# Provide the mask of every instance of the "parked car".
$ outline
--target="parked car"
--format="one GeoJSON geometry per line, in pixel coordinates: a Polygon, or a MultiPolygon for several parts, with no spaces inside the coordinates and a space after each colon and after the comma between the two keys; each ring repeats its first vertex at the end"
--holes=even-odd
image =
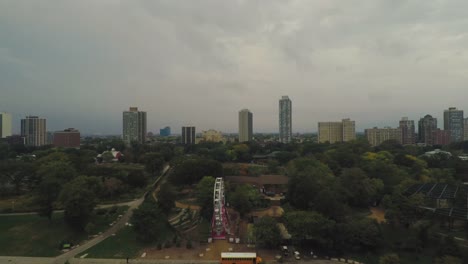
{"type": "Polygon", "coordinates": [[[296,260],[300,260],[301,259],[300,254],[298,251],[294,251],[294,256],[296,260]]]}

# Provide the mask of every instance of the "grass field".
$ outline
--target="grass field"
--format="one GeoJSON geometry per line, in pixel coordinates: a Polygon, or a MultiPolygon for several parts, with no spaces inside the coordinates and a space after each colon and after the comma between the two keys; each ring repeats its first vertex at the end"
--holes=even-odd
{"type": "Polygon", "coordinates": [[[163,244],[167,240],[171,240],[174,235],[171,230],[167,229],[167,232],[159,235],[156,241],[150,244],[146,244],[139,242],[136,238],[136,234],[132,227],[126,227],[121,230],[117,232],[115,236],[111,236],[95,246],[76,257],[78,257],[87,254],[86,258],[124,258],[128,257],[131,258],[138,257],[138,253],[145,248],[154,247],[158,244],[163,244]]]}
{"type": "Polygon", "coordinates": [[[92,258],[124,258],[128,257],[132,258],[136,257],[139,251],[146,246],[140,243],[136,240],[136,235],[131,227],[126,227],[116,233],[116,235],[108,238],[97,245],[79,255],[78,257],[88,253],[87,257],[92,258]]]}
{"type": "MultiPolygon", "coordinates": [[[[77,232],[70,228],[63,220],[63,213],[54,213],[51,222],[47,218],[36,215],[6,216],[0,216],[0,255],[21,256],[40,256],[45,257],[56,256],[60,254],[59,246],[62,241],[68,241],[77,244],[87,238],[88,234],[81,232],[77,232]]],[[[100,210],[100,214],[95,216],[92,220],[92,226],[90,229],[90,234],[95,234],[108,228],[110,222],[114,221],[118,215],[123,213],[128,207],[120,207],[113,209],[100,210]]]]}

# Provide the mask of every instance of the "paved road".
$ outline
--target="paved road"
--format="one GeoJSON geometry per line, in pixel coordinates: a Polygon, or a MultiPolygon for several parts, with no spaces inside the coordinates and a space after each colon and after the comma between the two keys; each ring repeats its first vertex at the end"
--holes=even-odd
{"type": "MultiPolygon", "coordinates": [[[[133,210],[139,207],[148,193],[145,193],[142,197],[127,204],[130,207],[127,211],[115,225],[110,228],[102,234],[88,241],[84,241],[84,244],[77,247],[70,251],[56,257],[52,263],[57,264],[62,264],[71,259],[75,256],[87,250],[92,247],[101,242],[113,234],[114,234],[124,227],[125,227],[125,223],[129,221],[133,213],[133,210]]],[[[153,184],[153,186],[158,185],[163,178],[170,167],[166,166],[164,169],[161,177],[158,177],[153,184]]]]}

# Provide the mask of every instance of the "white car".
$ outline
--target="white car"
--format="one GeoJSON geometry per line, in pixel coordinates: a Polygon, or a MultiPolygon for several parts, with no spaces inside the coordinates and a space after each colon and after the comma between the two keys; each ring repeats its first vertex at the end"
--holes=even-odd
{"type": "Polygon", "coordinates": [[[298,251],[294,251],[294,256],[296,260],[300,260],[301,258],[300,257],[300,253],[298,251]]]}

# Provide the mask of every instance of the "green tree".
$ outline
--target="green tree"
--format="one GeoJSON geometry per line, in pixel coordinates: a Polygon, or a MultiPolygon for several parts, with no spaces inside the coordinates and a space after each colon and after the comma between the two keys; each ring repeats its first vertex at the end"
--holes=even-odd
{"type": "Polygon", "coordinates": [[[256,242],[260,247],[273,248],[278,247],[282,240],[280,231],[276,221],[272,217],[264,216],[257,221],[254,225],[254,230],[253,228],[254,235],[256,242]]]}
{"type": "Polygon", "coordinates": [[[205,176],[209,175],[210,176],[217,177],[222,176],[223,169],[221,163],[217,161],[209,159],[205,159],[197,157],[187,157],[189,158],[180,159],[174,162],[174,168],[168,180],[175,185],[188,185],[192,184],[197,183],[205,176]]]}
{"type": "Polygon", "coordinates": [[[373,219],[365,217],[366,218],[354,218],[348,219],[346,223],[340,223],[337,228],[335,235],[341,236],[344,240],[342,242],[345,242],[339,246],[339,250],[346,251],[357,251],[366,252],[374,250],[378,248],[381,244],[383,240],[382,234],[379,226],[377,222],[373,219]]]}
{"type": "Polygon", "coordinates": [[[197,185],[195,190],[196,194],[196,198],[198,203],[201,207],[201,214],[205,219],[210,220],[213,214],[213,192],[214,188],[215,180],[212,176],[206,176],[201,179],[201,180],[197,185]]]}
{"type": "Polygon", "coordinates": [[[12,194],[19,195],[24,188],[28,185],[28,182],[34,179],[34,168],[32,163],[22,161],[10,160],[0,162],[0,177],[2,180],[0,181],[4,183],[4,186],[0,187],[3,195],[12,194]],[[9,187],[11,184],[14,188],[13,187],[12,192],[9,187]]]}
{"type": "Polygon", "coordinates": [[[335,221],[331,220],[319,213],[314,211],[289,211],[284,216],[284,220],[290,234],[292,235],[293,239],[302,240],[311,240],[325,248],[330,248],[332,243],[332,234],[334,233],[335,221]]]}
{"type": "Polygon", "coordinates": [[[396,225],[397,224],[401,224],[408,228],[414,224],[418,219],[420,219],[423,213],[423,209],[420,208],[424,203],[424,194],[415,194],[409,197],[403,195],[399,192],[396,192],[391,195],[386,195],[383,199],[383,204],[386,209],[386,218],[390,224],[396,225]]]}
{"type": "Polygon", "coordinates": [[[162,211],[156,204],[149,202],[144,202],[140,207],[134,210],[131,220],[134,229],[137,235],[138,240],[146,243],[151,242],[157,241],[159,235],[164,232],[164,230],[170,228],[164,215],[162,211]]]}
{"type": "Polygon", "coordinates": [[[377,195],[383,191],[383,182],[379,179],[371,179],[367,176],[365,172],[359,168],[352,168],[348,169],[344,169],[339,179],[342,191],[345,198],[351,205],[364,207],[369,205],[369,202],[376,199],[377,195]]]}
{"type": "Polygon", "coordinates": [[[151,153],[146,153],[143,157],[143,161],[145,165],[145,170],[149,173],[153,175],[153,176],[158,174],[163,169],[165,161],[163,156],[159,153],[153,152],[149,152],[151,153]]]}
{"type": "Polygon", "coordinates": [[[157,194],[157,203],[159,207],[166,215],[171,211],[171,209],[175,207],[176,193],[175,189],[174,188],[171,184],[166,182],[160,186],[159,192],[157,194]]]}
{"type": "Polygon", "coordinates": [[[100,192],[102,188],[101,180],[96,177],[79,176],[63,186],[59,199],[64,206],[65,214],[64,212],[65,221],[71,226],[79,230],[83,230],[93,214],[93,210],[97,203],[97,196],[100,192]]]}
{"type": "Polygon", "coordinates": [[[300,209],[305,209],[314,208],[316,199],[315,199],[318,192],[326,187],[334,184],[335,177],[327,166],[317,160],[309,158],[299,158],[290,162],[287,168],[287,173],[290,178],[288,186],[287,198],[292,205],[300,209]]]}
{"type": "MultiPolygon", "coordinates": [[[[52,160],[46,161],[44,158],[43,162],[47,162],[38,167],[37,174],[40,182],[35,190],[35,200],[39,207],[39,215],[48,217],[50,220],[52,215],[55,204],[58,198],[63,185],[67,182],[75,178],[77,173],[71,164],[63,159],[59,159],[58,161],[52,160]]],[[[45,158],[52,156],[50,155],[45,158]]]]}
{"type": "Polygon", "coordinates": [[[242,184],[237,186],[235,190],[231,195],[230,202],[233,207],[240,213],[241,217],[245,216],[248,213],[259,203],[260,197],[258,190],[251,186],[246,184],[242,184]]]}
{"type": "Polygon", "coordinates": [[[35,201],[39,208],[38,212],[40,216],[44,216],[51,220],[52,214],[54,209],[54,205],[58,197],[64,183],[64,181],[53,176],[46,176],[42,178],[41,183],[37,186],[36,191],[36,196],[35,201]]]}
{"type": "Polygon", "coordinates": [[[380,257],[379,260],[379,264],[399,264],[401,263],[398,255],[396,254],[387,254],[385,255],[380,257]]]}

